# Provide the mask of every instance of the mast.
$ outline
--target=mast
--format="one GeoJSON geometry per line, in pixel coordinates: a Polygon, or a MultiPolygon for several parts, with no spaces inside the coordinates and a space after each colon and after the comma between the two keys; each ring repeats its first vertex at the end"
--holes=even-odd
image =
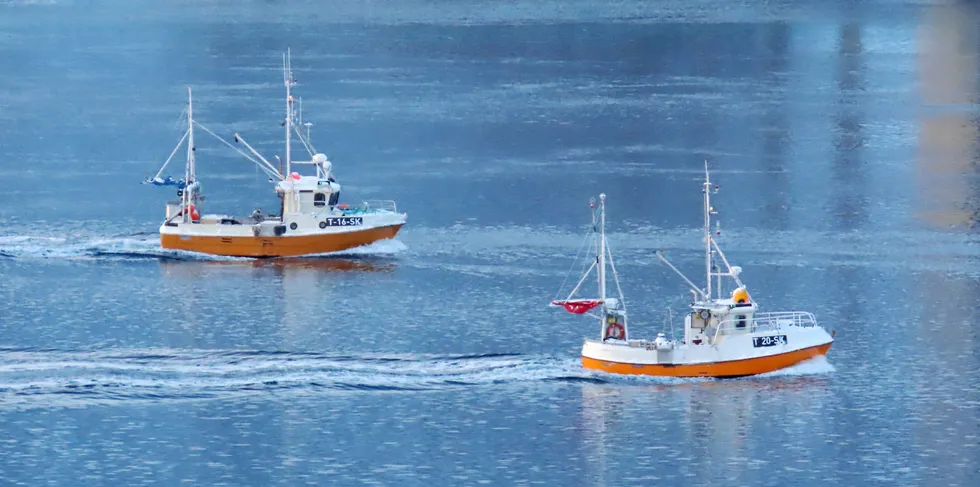
{"type": "MultiPolygon", "coordinates": [[[[188,85],[188,108],[187,113],[188,127],[187,161],[185,167],[185,187],[183,193],[183,208],[186,209],[191,200],[191,184],[196,178],[196,173],[194,153],[193,107],[192,106],[192,89],[188,85]]],[[[185,209],[183,217],[185,222],[188,221],[189,213],[185,209]]]]}
{"type": "Polygon", "coordinates": [[[604,305],[606,297],[605,266],[605,235],[604,231],[605,221],[605,212],[604,207],[605,195],[603,192],[600,196],[600,236],[598,254],[598,268],[599,290],[599,297],[604,305]]]}
{"type": "Polygon", "coordinates": [[[184,180],[189,184],[192,180],[196,180],[196,171],[194,153],[194,140],[193,119],[192,96],[192,90],[190,86],[188,86],[188,94],[189,98],[188,107],[188,120],[189,130],[187,151],[189,179],[184,180]]]}
{"type": "MultiPolygon", "coordinates": [[[[606,281],[605,258],[605,211],[604,204],[606,196],[604,193],[600,193],[600,201],[599,205],[600,213],[600,234],[598,250],[598,269],[599,291],[599,297],[603,311],[606,309],[606,281]]],[[[606,332],[607,320],[604,312],[601,318],[601,332],[600,336],[604,337],[606,332]]]]}
{"type": "Polygon", "coordinates": [[[292,75],[290,67],[289,52],[287,48],[287,53],[283,55],[283,68],[284,82],[286,90],[286,108],[285,131],[285,150],[286,172],[283,176],[287,176],[292,173],[290,167],[291,159],[291,141],[292,119],[292,98],[291,93],[292,75]]]}
{"type": "Polygon", "coordinates": [[[707,300],[711,300],[711,294],[712,290],[711,285],[711,244],[710,221],[710,183],[707,162],[705,159],[705,181],[703,186],[704,222],[705,263],[706,267],[706,281],[707,287],[705,296],[707,300]]]}

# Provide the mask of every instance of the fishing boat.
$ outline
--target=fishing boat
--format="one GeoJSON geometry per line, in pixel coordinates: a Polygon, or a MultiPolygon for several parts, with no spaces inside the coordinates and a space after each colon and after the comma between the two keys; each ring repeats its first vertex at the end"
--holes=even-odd
{"type": "Polygon", "coordinates": [[[711,231],[711,216],[717,213],[711,205],[711,194],[719,189],[712,185],[706,163],[703,191],[706,286],[698,287],[658,251],[655,255],[687,283],[694,298],[684,319],[683,337],[679,339],[662,332],[652,340],[633,339],[628,328],[626,307],[605,233],[605,194],[600,194],[598,204],[592,199],[592,245],[595,250],[594,261],[565,299],[551,301],[550,306],[561,307],[574,314],[588,315],[600,321],[600,339],[585,339],[581,354],[583,368],[619,374],[682,377],[737,377],[773,372],[828,353],[833,342],[834,332],[828,333],[818,324],[813,314],[807,311],[761,312],[740,279],[741,267],[730,265],[711,231]],[[576,298],[580,289],[594,270],[598,283],[598,298],[576,298]],[[617,294],[611,297],[607,294],[607,266],[612,273],[617,294]],[[734,281],[730,295],[722,286],[723,279],[734,281]]]}
{"type": "Polygon", "coordinates": [[[298,118],[291,89],[296,85],[288,53],[283,55],[283,78],[286,89],[284,171],[282,159],[278,169],[236,133],[233,140],[247,149],[247,153],[194,120],[192,93],[188,86],[187,130],[157,174],[143,182],[159,186],[175,186],[178,199],[167,202],[165,220],[159,228],[161,247],[225,256],[252,257],[280,257],[319,254],[341,251],[394,237],[407,220],[407,215],[398,211],[394,201],[385,200],[348,204],[340,201],[341,187],[332,173],[332,162],[322,153],[316,152],[309,139],[309,122],[305,138],[299,128],[302,124],[300,106],[298,118]],[[279,213],[265,213],[258,208],[246,216],[202,213],[204,198],[196,170],[194,127],[203,130],[253,163],[269,177],[280,200],[279,213]],[[161,175],[185,141],[187,152],[184,177],[180,179],[161,175]],[[292,160],[292,138],[294,134],[309,155],[309,160],[292,160]],[[312,174],[301,174],[292,170],[296,166],[312,166],[312,174]]]}

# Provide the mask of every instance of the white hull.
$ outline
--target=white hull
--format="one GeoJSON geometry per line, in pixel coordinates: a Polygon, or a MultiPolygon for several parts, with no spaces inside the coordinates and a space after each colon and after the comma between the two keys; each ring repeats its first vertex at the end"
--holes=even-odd
{"type": "Polygon", "coordinates": [[[407,219],[406,214],[383,211],[372,213],[344,216],[338,213],[319,213],[286,215],[282,222],[278,219],[270,219],[259,222],[253,222],[246,218],[236,219],[220,215],[205,215],[200,222],[189,222],[177,221],[173,223],[161,225],[159,232],[163,235],[210,237],[268,237],[275,236],[276,226],[285,226],[284,232],[281,236],[321,236],[336,235],[380,228],[404,225],[407,219]],[[359,218],[356,225],[333,225],[321,227],[321,222],[342,223],[338,218],[351,222],[353,218],[359,218]],[[220,223],[224,220],[232,220],[238,223],[220,223]]]}
{"type": "Polygon", "coordinates": [[[717,377],[753,375],[778,370],[817,356],[826,354],[833,341],[832,336],[819,326],[786,326],[780,328],[719,337],[712,346],[706,342],[696,345],[692,343],[680,343],[672,347],[658,348],[655,343],[641,340],[622,341],[618,340],[586,340],[582,348],[583,365],[587,368],[617,373],[669,376],[708,376],[717,377]]]}

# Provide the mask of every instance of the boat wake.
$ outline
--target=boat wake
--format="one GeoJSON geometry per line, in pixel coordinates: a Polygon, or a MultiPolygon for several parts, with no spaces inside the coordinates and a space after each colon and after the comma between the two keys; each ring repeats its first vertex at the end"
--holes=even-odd
{"type": "MultiPolygon", "coordinates": [[[[218,256],[187,251],[161,248],[158,235],[142,233],[109,237],[78,237],[74,238],[29,236],[0,236],[0,259],[28,260],[34,259],[85,260],[139,260],[146,259],[166,261],[247,261],[256,260],[251,258],[218,256]]],[[[390,239],[339,252],[301,257],[304,258],[359,257],[393,255],[408,249],[405,244],[397,240],[390,239]]]]}
{"type": "MultiPolygon", "coordinates": [[[[215,399],[258,394],[321,394],[325,393],[432,391],[460,388],[548,382],[610,384],[688,383],[706,379],[632,378],[588,371],[573,358],[511,354],[457,355],[346,355],[290,352],[240,351],[195,351],[164,349],[93,351],[69,351],[26,349],[0,349],[0,407],[23,408],[52,407],[76,407],[132,400],[166,401],[171,400],[215,399]]],[[[796,375],[809,373],[801,369],[796,375]]]]}
{"type": "Polygon", "coordinates": [[[130,400],[198,399],[219,398],[259,393],[291,392],[296,393],[320,393],[332,391],[423,391],[449,388],[549,380],[588,380],[575,361],[552,358],[499,354],[457,356],[419,355],[344,355],[284,352],[237,351],[119,350],[98,352],[15,349],[0,350],[0,405],[36,407],[82,405],[130,400]]]}
{"type": "Polygon", "coordinates": [[[787,376],[800,376],[809,375],[828,374],[836,371],[835,367],[829,362],[826,356],[818,356],[799,363],[793,366],[780,370],[755,376],[757,378],[780,377],[787,376]]]}
{"type": "Polygon", "coordinates": [[[395,239],[385,239],[358,247],[342,251],[317,254],[310,254],[299,257],[285,257],[278,259],[285,261],[293,259],[326,258],[335,257],[361,257],[391,255],[399,253],[408,249],[407,245],[395,239]]]}

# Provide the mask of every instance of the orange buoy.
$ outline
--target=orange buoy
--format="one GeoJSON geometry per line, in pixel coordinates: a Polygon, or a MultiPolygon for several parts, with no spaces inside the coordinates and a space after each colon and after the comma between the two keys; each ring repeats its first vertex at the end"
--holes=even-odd
{"type": "Polygon", "coordinates": [[[746,303],[750,303],[749,295],[744,287],[739,287],[733,291],[732,296],[732,300],[737,303],[741,304],[746,303]]]}

